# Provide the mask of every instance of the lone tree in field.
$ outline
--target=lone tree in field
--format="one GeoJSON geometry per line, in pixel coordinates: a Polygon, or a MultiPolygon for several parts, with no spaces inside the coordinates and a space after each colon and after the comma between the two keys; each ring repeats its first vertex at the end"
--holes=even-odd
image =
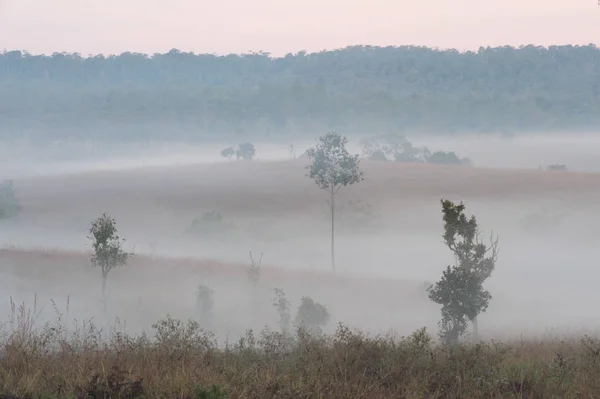
{"type": "Polygon", "coordinates": [[[295,319],[296,326],[301,326],[312,332],[318,332],[322,331],[322,328],[326,326],[330,318],[329,312],[325,306],[316,302],[311,297],[301,297],[301,304],[298,309],[295,319]]]}
{"type": "Polygon", "coordinates": [[[100,267],[103,279],[102,288],[102,297],[105,314],[106,312],[106,282],[109,272],[116,267],[126,264],[128,257],[131,255],[123,250],[122,245],[125,240],[118,236],[115,220],[107,213],[103,213],[99,218],[92,222],[88,237],[92,241],[92,245],[94,252],[91,258],[92,267],[100,267]]]}
{"type": "Polygon", "coordinates": [[[363,180],[363,174],[359,167],[359,156],[349,154],[345,147],[348,141],[346,137],[341,136],[334,132],[325,135],[320,138],[316,148],[312,148],[307,151],[308,157],[312,160],[312,164],[308,168],[310,172],[306,175],[314,181],[320,188],[327,191],[330,197],[328,201],[331,214],[331,267],[335,273],[335,243],[334,239],[335,235],[335,196],[339,191],[343,187],[357,183],[363,180]]]}
{"type": "Polygon", "coordinates": [[[250,257],[251,263],[247,269],[247,275],[248,281],[252,287],[252,297],[254,317],[255,319],[258,314],[259,306],[258,301],[257,288],[260,281],[261,267],[263,256],[262,252],[258,262],[256,262],[250,250],[250,257]]]}
{"type": "Polygon", "coordinates": [[[489,244],[485,244],[481,241],[481,237],[475,216],[467,217],[464,212],[465,207],[462,203],[457,205],[448,200],[441,200],[444,226],[444,241],[455,257],[455,265],[447,267],[443,273],[441,280],[429,288],[429,298],[434,302],[442,305],[442,318],[440,322],[441,336],[446,343],[456,343],[461,335],[466,331],[469,321],[473,324],[473,330],[474,340],[478,339],[477,315],[486,311],[492,296],[482,285],[494,270],[498,254],[498,239],[491,236],[489,244]]]}

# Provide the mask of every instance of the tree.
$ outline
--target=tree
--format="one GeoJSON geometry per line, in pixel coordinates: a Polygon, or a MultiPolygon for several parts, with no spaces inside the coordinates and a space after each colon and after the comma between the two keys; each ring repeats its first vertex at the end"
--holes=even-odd
{"type": "Polygon", "coordinates": [[[252,291],[253,311],[255,317],[258,309],[257,287],[260,280],[262,259],[264,258],[262,252],[258,262],[256,262],[250,250],[250,257],[251,263],[247,269],[247,275],[248,281],[252,287],[252,291]]]}
{"type": "Polygon", "coordinates": [[[12,180],[5,180],[0,183],[0,219],[10,218],[17,215],[21,209],[21,207],[15,193],[12,180]]]}
{"type": "Polygon", "coordinates": [[[368,157],[369,160],[379,162],[387,162],[388,160],[384,152],[380,150],[377,150],[373,152],[368,157]]]}
{"type": "Polygon", "coordinates": [[[363,157],[373,160],[382,161],[389,160],[397,162],[412,163],[425,163],[430,155],[430,151],[425,147],[418,148],[413,146],[404,136],[397,134],[385,134],[377,136],[361,139],[359,144],[362,148],[363,157]]]}
{"type": "Polygon", "coordinates": [[[470,165],[471,161],[467,158],[462,158],[462,159],[453,152],[436,151],[428,157],[427,162],[434,164],[445,165],[470,165]]]}
{"type": "Polygon", "coordinates": [[[466,207],[462,204],[457,205],[450,201],[441,199],[444,227],[444,241],[455,257],[455,264],[445,269],[440,280],[436,284],[429,287],[429,298],[434,302],[442,305],[442,318],[440,322],[441,336],[446,343],[456,343],[461,335],[465,332],[469,321],[473,324],[474,338],[478,340],[478,331],[477,316],[481,313],[486,311],[491,299],[491,294],[483,288],[483,284],[491,275],[495,267],[498,255],[498,238],[491,235],[489,244],[484,244],[481,240],[481,236],[475,216],[467,218],[464,212],[466,207]]]}
{"type": "Polygon", "coordinates": [[[238,162],[240,158],[246,160],[251,160],[254,158],[256,151],[254,145],[250,143],[243,143],[238,146],[238,150],[236,152],[236,156],[238,160],[238,162]]]}
{"type": "Polygon", "coordinates": [[[342,187],[348,186],[359,182],[363,180],[363,173],[359,167],[359,159],[358,155],[350,155],[345,147],[348,141],[346,137],[343,137],[336,133],[332,132],[320,137],[319,142],[316,147],[308,150],[307,154],[312,161],[311,165],[307,167],[309,170],[308,177],[314,180],[317,185],[322,189],[327,191],[329,195],[328,204],[330,208],[331,218],[331,267],[335,273],[335,243],[334,239],[335,235],[335,196],[342,187]]]}
{"type": "Polygon", "coordinates": [[[92,241],[93,253],[91,257],[91,261],[92,267],[100,267],[103,281],[102,284],[102,297],[105,315],[106,313],[106,283],[109,272],[119,266],[125,265],[130,255],[132,255],[123,250],[122,245],[125,240],[119,237],[115,221],[108,213],[104,213],[92,223],[89,232],[88,238],[92,241]]]}
{"type": "Polygon", "coordinates": [[[283,334],[289,333],[291,320],[290,307],[291,305],[289,301],[286,297],[285,293],[282,289],[274,288],[275,297],[273,300],[273,305],[277,311],[279,317],[278,324],[283,334]]]}
{"type": "Polygon", "coordinates": [[[221,156],[225,158],[230,159],[236,154],[236,152],[233,147],[229,147],[224,149],[221,151],[221,156]]]}
{"type": "Polygon", "coordinates": [[[298,309],[295,319],[296,324],[304,327],[311,331],[321,331],[323,327],[327,324],[330,318],[329,312],[325,306],[316,302],[311,297],[302,297],[301,304],[298,309]]]}
{"type": "Polygon", "coordinates": [[[196,305],[202,328],[210,330],[213,326],[214,318],[214,292],[211,288],[204,284],[200,284],[197,291],[196,296],[196,305]]]}

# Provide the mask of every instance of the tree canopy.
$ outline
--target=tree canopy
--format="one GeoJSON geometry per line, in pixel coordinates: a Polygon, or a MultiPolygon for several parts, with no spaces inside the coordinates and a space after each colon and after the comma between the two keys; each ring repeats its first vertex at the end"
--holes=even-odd
{"type": "Polygon", "coordinates": [[[481,48],[477,51],[440,50],[414,46],[392,47],[357,46],[310,54],[303,52],[275,58],[266,53],[219,56],[215,55],[186,53],[174,49],[167,53],[150,55],[130,53],[84,57],[78,54],[58,53],[48,56],[16,51],[0,53],[0,133],[4,138],[17,133],[38,137],[91,138],[100,134],[114,139],[212,137],[222,135],[252,136],[259,135],[274,137],[308,131],[312,135],[334,130],[347,134],[376,132],[421,131],[495,131],[598,128],[600,123],[600,50],[595,46],[552,46],[547,48],[530,45],[522,47],[481,48]]]}

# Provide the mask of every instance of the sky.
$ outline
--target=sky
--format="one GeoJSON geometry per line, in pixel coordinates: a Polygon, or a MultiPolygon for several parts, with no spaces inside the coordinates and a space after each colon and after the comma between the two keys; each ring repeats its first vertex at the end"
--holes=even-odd
{"type": "Polygon", "coordinates": [[[555,44],[600,44],[600,5],[596,0],[321,0],[103,0],[0,0],[0,50],[26,50],[34,54],[66,51],[87,54],[117,54],[127,51],[147,53],[166,52],[173,48],[200,53],[244,53],[252,51],[265,51],[278,56],[305,50],[309,52],[339,48],[351,45],[417,45],[464,50],[487,46],[534,44],[545,46],[555,44]]]}

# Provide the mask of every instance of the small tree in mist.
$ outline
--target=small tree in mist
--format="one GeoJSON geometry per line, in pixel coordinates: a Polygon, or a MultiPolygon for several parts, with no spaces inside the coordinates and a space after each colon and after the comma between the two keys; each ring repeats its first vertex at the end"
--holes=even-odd
{"type": "Polygon", "coordinates": [[[214,291],[206,285],[200,284],[198,287],[196,295],[196,306],[198,314],[201,327],[205,329],[212,329],[214,322],[215,317],[214,310],[214,291]]]}
{"type": "Polygon", "coordinates": [[[256,151],[254,145],[251,143],[244,143],[239,145],[237,150],[236,153],[237,160],[242,159],[247,160],[251,160],[255,157],[256,151]]]}
{"type": "Polygon", "coordinates": [[[130,255],[132,255],[123,250],[122,245],[125,239],[119,237],[115,221],[108,213],[104,213],[92,223],[89,232],[88,239],[92,240],[92,245],[94,252],[91,258],[92,267],[100,267],[103,281],[102,284],[102,297],[105,314],[106,312],[106,283],[109,272],[116,267],[125,265],[130,255]]]}
{"type": "Polygon", "coordinates": [[[0,183],[0,219],[10,218],[17,215],[20,211],[21,207],[15,193],[12,180],[5,180],[0,183]]]}
{"type": "Polygon", "coordinates": [[[363,180],[363,174],[359,167],[359,156],[349,154],[345,147],[348,141],[347,139],[334,132],[321,137],[316,147],[308,150],[307,154],[312,161],[307,176],[315,181],[320,188],[327,191],[329,195],[328,204],[330,208],[331,218],[331,266],[333,271],[335,271],[335,243],[334,239],[335,235],[335,196],[339,191],[343,187],[357,183],[363,180]]]}
{"type": "Polygon", "coordinates": [[[475,341],[478,339],[477,315],[486,311],[492,295],[483,288],[483,282],[492,275],[498,255],[498,239],[491,236],[489,244],[485,244],[481,241],[481,237],[475,216],[467,217],[464,212],[466,207],[462,204],[457,205],[450,201],[441,199],[444,227],[444,241],[455,257],[455,266],[447,266],[440,281],[429,288],[429,298],[433,301],[442,305],[442,318],[440,322],[441,336],[446,343],[456,343],[461,335],[466,331],[469,321],[473,324],[475,341]]]}
{"type": "Polygon", "coordinates": [[[326,326],[330,318],[330,314],[325,306],[316,302],[311,297],[302,297],[301,304],[298,309],[295,319],[296,324],[314,332],[318,332],[322,331],[322,328],[326,326]]]}
{"type": "Polygon", "coordinates": [[[247,270],[247,275],[248,281],[252,287],[252,292],[253,312],[256,314],[258,310],[257,287],[260,280],[262,259],[264,258],[262,252],[259,259],[257,263],[253,256],[250,250],[250,260],[251,262],[247,270]]]}
{"type": "Polygon", "coordinates": [[[229,147],[224,149],[221,151],[221,156],[225,158],[230,159],[236,154],[236,152],[233,147],[229,147]]]}
{"type": "Polygon", "coordinates": [[[291,316],[290,309],[291,305],[285,294],[285,292],[281,289],[275,288],[274,290],[275,296],[273,300],[273,305],[277,311],[279,317],[278,324],[282,333],[286,334],[290,332],[291,316]]]}

